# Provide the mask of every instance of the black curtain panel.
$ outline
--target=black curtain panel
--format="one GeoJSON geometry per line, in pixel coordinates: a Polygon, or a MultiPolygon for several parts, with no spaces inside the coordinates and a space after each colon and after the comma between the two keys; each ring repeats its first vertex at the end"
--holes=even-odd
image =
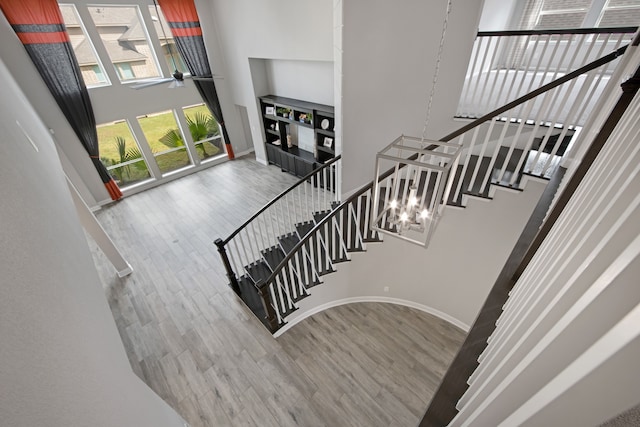
{"type": "Polygon", "coordinates": [[[65,116],[88,153],[97,171],[105,185],[112,199],[116,200],[122,197],[122,193],[99,158],[98,140],[95,119],[88,92],[67,33],[58,4],[55,0],[0,0],[0,7],[11,25],[65,116]]]}
{"type": "Polygon", "coordinates": [[[196,87],[220,126],[230,160],[234,158],[234,154],[224,121],[222,111],[210,68],[209,62],[203,39],[199,20],[193,0],[158,0],[176,43],[177,48],[192,76],[196,87]]]}

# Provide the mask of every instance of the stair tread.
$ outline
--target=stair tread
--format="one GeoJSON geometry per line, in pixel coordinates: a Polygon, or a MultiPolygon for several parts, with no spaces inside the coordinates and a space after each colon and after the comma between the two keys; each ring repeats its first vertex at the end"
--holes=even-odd
{"type": "Polygon", "coordinates": [[[489,195],[485,193],[481,193],[470,191],[462,191],[462,194],[476,197],[485,199],[492,200],[493,198],[489,196],[489,195]]]}
{"type": "MultiPolygon", "coordinates": [[[[489,194],[490,185],[486,185],[484,189],[481,187],[491,163],[491,158],[486,156],[480,157],[476,155],[470,155],[468,161],[466,168],[462,165],[458,165],[452,187],[453,190],[447,204],[455,206],[463,206],[462,201],[462,195],[465,194],[490,199],[489,194]],[[469,188],[470,183],[479,160],[480,162],[474,184],[469,188]],[[459,186],[461,190],[459,196],[456,200],[453,193],[459,186]],[[462,185],[459,184],[463,169],[465,169],[465,173],[462,179],[462,185]]],[[[523,173],[523,161],[520,170],[516,171],[517,166],[524,151],[520,149],[513,149],[512,154],[507,163],[505,173],[502,172],[506,158],[509,152],[509,147],[503,146],[499,148],[489,179],[491,184],[503,186],[510,188],[517,189],[523,173]],[[518,174],[515,180],[513,185],[509,185],[514,174],[518,174]],[[502,181],[498,181],[502,174],[502,181]]]]}
{"type": "Polygon", "coordinates": [[[272,272],[264,261],[260,260],[245,266],[245,269],[249,278],[256,284],[260,281],[265,281],[268,279],[272,272]]]}
{"type": "Polygon", "coordinates": [[[263,258],[266,264],[273,273],[275,269],[286,256],[282,249],[278,246],[274,246],[265,250],[261,251],[263,258]]]}
{"type": "Polygon", "coordinates": [[[306,222],[296,224],[296,230],[300,239],[306,235],[315,225],[314,223],[310,221],[306,221],[306,222]]]}
{"type": "MultiPolygon", "coordinates": [[[[555,155],[563,156],[567,149],[574,135],[574,131],[570,130],[566,132],[566,133],[562,141],[559,145],[555,155]]],[[[556,133],[548,138],[543,148],[543,152],[549,154],[551,153],[559,138],[562,133],[556,133]]],[[[539,137],[534,139],[531,149],[534,150],[539,150],[540,147],[543,140],[543,138],[539,137]]]]}
{"type": "Polygon", "coordinates": [[[313,217],[314,220],[316,224],[317,224],[331,212],[332,211],[325,210],[327,211],[322,211],[314,212],[313,217]]]}
{"type": "Polygon", "coordinates": [[[281,236],[278,238],[279,244],[284,253],[288,254],[292,251],[296,244],[300,243],[300,239],[297,233],[293,232],[286,235],[281,236]]]}

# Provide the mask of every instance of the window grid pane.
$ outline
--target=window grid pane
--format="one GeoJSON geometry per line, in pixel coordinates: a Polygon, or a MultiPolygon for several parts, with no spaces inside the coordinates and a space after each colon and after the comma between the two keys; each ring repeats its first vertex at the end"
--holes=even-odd
{"type": "Polygon", "coordinates": [[[544,14],[540,14],[535,29],[557,29],[576,28],[580,28],[586,16],[586,11],[584,12],[554,13],[544,14]]]}
{"type": "Polygon", "coordinates": [[[149,170],[136,141],[126,121],[123,120],[110,123],[102,124],[97,126],[98,139],[100,155],[100,159],[107,168],[110,174],[118,184],[122,188],[150,178],[149,170]]]}
{"type": "Polygon", "coordinates": [[[205,104],[195,106],[185,107],[183,109],[196,150],[197,154],[201,161],[221,155],[225,153],[220,133],[218,124],[208,108],[205,104]]]}
{"type": "Polygon", "coordinates": [[[88,6],[89,13],[92,18],[110,59],[114,66],[121,81],[126,81],[136,79],[156,77],[160,76],[154,54],[148,40],[145,26],[140,18],[138,8],[134,6],[88,6]]]}
{"type": "Polygon", "coordinates": [[[59,5],[68,34],[86,86],[90,88],[109,85],[110,83],[106,76],[102,64],[98,58],[93,45],[86,33],[83,23],[78,14],[74,5],[66,4],[59,5]]]}
{"type": "Polygon", "coordinates": [[[176,121],[173,111],[163,111],[138,117],[138,121],[151,150],[153,152],[160,171],[164,174],[191,165],[191,160],[186,150],[183,136],[176,121]]]}

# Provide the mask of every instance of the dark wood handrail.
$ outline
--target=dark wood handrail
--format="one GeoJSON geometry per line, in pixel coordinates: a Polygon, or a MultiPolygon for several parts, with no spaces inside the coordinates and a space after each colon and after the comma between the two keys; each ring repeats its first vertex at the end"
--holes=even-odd
{"type": "Polygon", "coordinates": [[[324,163],[322,167],[314,170],[300,179],[299,181],[279,194],[266,204],[233,232],[224,240],[223,239],[221,245],[224,246],[243,229],[250,223],[267,209],[274,204],[280,199],[297,187],[302,184],[321,171],[327,168],[334,163],[341,159],[341,155],[339,155],[328,162],[324,163]]]}
{"type": "MultiPolygon", "coordinates": [[[[543,86],[517,99],[512,102],[489,113],[461,128],[447,135],[439,140],[441,142],[448,142],[460,135],[482,124],[496,116],[517,106],[578,76],[601,66],[621,56],[626,50],[628,46],[623,46],[615,51],[574,71],[543,86]]],[[[374,182],[373,180],[358,190],[334,209],[314,226],[306,235],[301,237],[300,241],[296,244],[279,264],[274,268],[273,273],[263,282],[267,284],[271,283],[280,272],[297,252],[306,244],[313,234],[319,230],[332,218],[336,216],[339,211],[362,195],[368,190],[373,188],[374,182]]],[[[394,170],[393,168],[380,175],[382,179],[392,174],[394,170]]],[[[430,145],[424,149],[434,150],[438,145],[430,145]]],[[[415,154],[408,159],[414,160],[419,156],[415,154]]]]}
{"type": "Polygon", "coordinates": [[[568,29],[531,30],[515,30],[493,31],[481,31],[477,33],[478,37],[512,36],[541,35],[561,35],[584,34],[608,34],[631,33],[635,33],[639,27],[629,27],[584,28],[568,29]]]}

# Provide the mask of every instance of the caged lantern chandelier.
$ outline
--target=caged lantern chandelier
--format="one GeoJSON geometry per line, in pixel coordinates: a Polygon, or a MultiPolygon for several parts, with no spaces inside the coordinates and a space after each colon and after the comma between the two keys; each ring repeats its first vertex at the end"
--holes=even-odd
{"type": "Polygon", "coordinates": [[[461,147],[456,144],[425,140],[402,135],[376,155],[373,207],[371,213],[371,228],[385,234],[396,236],[400,238],[426,247],[439,219],[442,215],[451,188],[454,175],[451,171],[457,170],[461,147]]]}
{"type": "Polygon", "coordinates": [[[425,138],[441,60],[448,20],[451,9],[451,0],[448,0],[431,91],[428,103],[422,138],[415,138],[402,135],[377,154],[376,159],[373,198],[370,227],[379,232],[397,237],[426,247],[441,216],[448,199],[461,151],[461,145],[427,140],[425,138]]]}

